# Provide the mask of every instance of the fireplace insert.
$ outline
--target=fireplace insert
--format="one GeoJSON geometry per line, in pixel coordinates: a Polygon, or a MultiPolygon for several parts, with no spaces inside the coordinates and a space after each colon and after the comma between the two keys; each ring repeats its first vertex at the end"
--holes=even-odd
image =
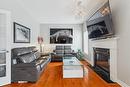
{"type": "Polygon", "coordinates": [[[109,70],[110,66],[109,62],[110,58],[110,54],[109,49],[103,48],[94,48],[94,66],[97,67],[98,67],[105,71],[109,73],[110,72],[110,68],[109,70]]]}
{"type": "Polygon", "coordinates": [[[98,48],[94,47],[93,49],[94,57],[94,67],[93,68],[96,73],[106,81],[110,83],[112,82],[110,79],[110,49],[104,48],[98,48]]]}

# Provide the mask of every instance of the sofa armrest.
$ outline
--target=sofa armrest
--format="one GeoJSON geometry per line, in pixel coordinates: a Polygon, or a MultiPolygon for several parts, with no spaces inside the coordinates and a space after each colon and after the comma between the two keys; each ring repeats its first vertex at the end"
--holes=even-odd
{"type": "Polygon", "coordinates": [[[38,77],[39,79],[40,74],[39,74],[41,70],[41,69],[40,65],[37,65],[36,67],[35,63],[19,63],[21,64],[16,64],[12,66],[11,74],[12,82],[21,81],[30,81],[34,82],[37,81],[38,77]]]}
{"type": "Polygon", "coordinates": [[[18,68],[22,67],[21,68],[31,67],[35,67],[36,65],[36,63],[34,62],[30,62],[32,63],[24,63],[14,64],[13,67],[18,68]]]}

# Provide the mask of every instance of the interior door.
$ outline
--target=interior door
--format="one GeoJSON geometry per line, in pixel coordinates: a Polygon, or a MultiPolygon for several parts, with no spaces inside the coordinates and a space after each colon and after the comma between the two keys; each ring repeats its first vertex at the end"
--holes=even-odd
{"type": "Polygon", "coordinates": [[[0,9],[0,86],[8,84],[11,82],[11,34],[10,19],[10,12],[3,10],[0,9]]]}

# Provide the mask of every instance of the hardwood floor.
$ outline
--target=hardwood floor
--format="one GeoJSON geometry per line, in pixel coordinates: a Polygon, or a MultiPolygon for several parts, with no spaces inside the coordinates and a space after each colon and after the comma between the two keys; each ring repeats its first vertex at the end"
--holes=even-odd
{"type": "Polygon", "coordinates": [[[89,64],[84,61],[83,62],[83,63],[85,66],[85,70],[87,71],[84,78],[82,79],[63,79],[62,76],[62,62],[54,62],[49,64],[46,69],[42,74],[38,81],[35,83],[13,83],[9,85],[3,86],[4,87],[122,87],[117,84],[109,84],[107,83],[103,80],[94,72],[87,66],[89,64]]]}

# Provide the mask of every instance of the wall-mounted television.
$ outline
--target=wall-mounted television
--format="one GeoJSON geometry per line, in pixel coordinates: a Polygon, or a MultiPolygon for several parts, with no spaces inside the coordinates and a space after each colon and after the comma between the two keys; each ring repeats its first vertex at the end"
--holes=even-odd
{"type": "Polygon", "coordinates": [[[110,8],[109,2],[108,2],[104,5],[96,12],[87,20],[87,25],[88,35],[89,39],[99,39],[103,38],[112,37],[114,34],[112,19],[110,8]]]}

